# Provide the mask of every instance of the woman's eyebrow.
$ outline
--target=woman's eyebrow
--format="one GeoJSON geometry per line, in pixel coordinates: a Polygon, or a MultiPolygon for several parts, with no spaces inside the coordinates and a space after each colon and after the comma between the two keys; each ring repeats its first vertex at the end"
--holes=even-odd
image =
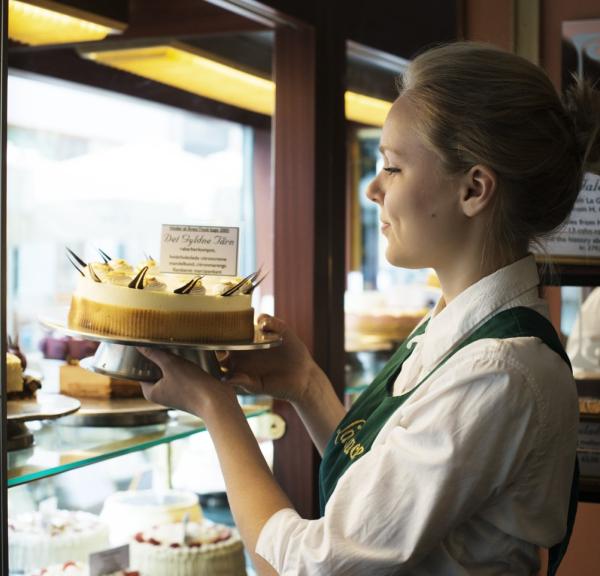
{"type": "Polygon", "coordinates": [[[389,146],[379,145],[379,150],[382,155],[385,155],[386,152],[390,152],[397,156],[402,157],[402,158],[406,157],[406,154],[401,151],[394,148],[388,147],[389,146]]]}

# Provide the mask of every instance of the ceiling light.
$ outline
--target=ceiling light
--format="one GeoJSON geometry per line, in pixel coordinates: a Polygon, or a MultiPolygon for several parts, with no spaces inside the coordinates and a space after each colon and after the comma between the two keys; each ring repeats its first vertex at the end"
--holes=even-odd
{"type": "Polygon", "coordinates": [[[155,46],[83,53],[85,57],[100,63],[154,80],[199,95],[256,112],[269,115],[274,111],[275,86],[272,81],[250,74],[207,58],[193,52],[169,45],[155,46]]]}
{"type": "MultiPolygon", "coordinates": [[[[83,56],[91,60],[208,98],[265,115],[273,115],[275,107],[275,83],[271,80],[254,75],[216,61],[180,45],[175,44],[145,47],[135,47],[82,53],[83,56]]],[[[351,92],[345,92],[345,107],[347,119],[368,125],[381,126],[391,106],[390,102],[351,92]]]]}
{"type": "Polygon", "coordinates": [[[345,91],[345,111],[346,119],[355,122],[376,126],[382,126],[390,108],[392,103],[388,101],[356,93],[349,91],[345,91]]]}
{"type": "Polygon", "coordinates": [[[89,13],[51,1],[43,0],[31,0],[24,2],[17,0],[9,0],[8,22],[9,38],[22,43],[32,45],[39,45],[69,43],[104,39],[108,34],[121,32],[125,28],[124,24],[112,20],[98,15],[89,13]]]}

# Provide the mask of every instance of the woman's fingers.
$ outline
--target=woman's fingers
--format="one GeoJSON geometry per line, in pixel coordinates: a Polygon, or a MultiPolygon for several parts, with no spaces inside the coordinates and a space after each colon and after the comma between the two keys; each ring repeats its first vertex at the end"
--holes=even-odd
{"type": "Polygon", "coordinates": [[[171,360],[172,354],[168,352],[158,349],[146,347],[137,347],[138,352],[139,352],[161,368],[164,374],[164,368],[166,368],[171,360]]]}
{"type": "Polygon", "coordinates": [[[156,383],[144,382],[140,382],[143,394],[146,400],[160,404],[160,402],[155,398],[156,394],[156,386],[160,380],[156,383]]]}
{"type": "Polygon", "coordinates": [[[283,334],[287,328],[284,322],[278,318],[266,314],[262,314],[257,318],[257,323],[260,329],[265,332],[270,332],[279,334],[283,334]]]}

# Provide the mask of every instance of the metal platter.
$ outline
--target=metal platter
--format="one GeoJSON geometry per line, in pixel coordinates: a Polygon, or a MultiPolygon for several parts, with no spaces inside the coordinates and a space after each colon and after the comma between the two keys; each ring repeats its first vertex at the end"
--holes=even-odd
{"type": "Polygon", "coordinates": [[[81,408],[74,414],[61,419],[58,423],[63,426],[117,427],[149,425],[163,423],[169,420],[168,408],[153,403],[141,398],[90,399],[81,399],[81,408]]]}
{"type": "Polygon", "coordinates": [[[250,340],[212,343],[192,342],[186,342],[171,340],[151,340],[109,335],[69,328],[64,321],[57,321],[43,318],[39,321],[46,327],[68,335],[95,341],[130,346],[165,348],[191,348],[201,350],[221,351],[226,350],[233,351],[266,349],[278,346],[282,343],[281,337],[276,334],[264,333],[255,327],[254,339],[250,340]]]}
{"type": "Polygon", "coordinates": [[[24,423],[28,421],[55,419],[74,413],[80,408],[80,400],[59,394],[46,394],[38,392],[35,398],[28,399],[7,401],[7,444],[8,450],[17,450],[29,447],[33,444],[35,438],[24,423]]]}
{"type": "Polygon", "coordinates": [[[136,347],[152,347],[164,349],[197,364],[217,378],[223,376],[214,351],[243,351],[267,349],[279,346],[282,341],[280,335],[265,333],[256,328],[253,340],[221,343],[198,343],[136,339],[124,337],[116,337],[68,328],[65,323],[48,320],[41,320],[44,326],[68,335],[101,342],[94,356],[80,361],[80,365],[85,369],[115,378],[153,383],[163,377],[159,367],[138,351],[136,347]]]}

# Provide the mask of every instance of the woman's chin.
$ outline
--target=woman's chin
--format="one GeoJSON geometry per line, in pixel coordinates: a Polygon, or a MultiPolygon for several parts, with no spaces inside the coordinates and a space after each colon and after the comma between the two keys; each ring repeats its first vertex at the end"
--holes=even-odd
{"type": "Polygon", "coordinates": [[[423,262],[416,255],[404,254],[400,254],[396,251],[390,250],[389,245],[385,253],[386,260],[393,266],[401,268],[414,269],[428,268],[430,265],[423,262]]]}

